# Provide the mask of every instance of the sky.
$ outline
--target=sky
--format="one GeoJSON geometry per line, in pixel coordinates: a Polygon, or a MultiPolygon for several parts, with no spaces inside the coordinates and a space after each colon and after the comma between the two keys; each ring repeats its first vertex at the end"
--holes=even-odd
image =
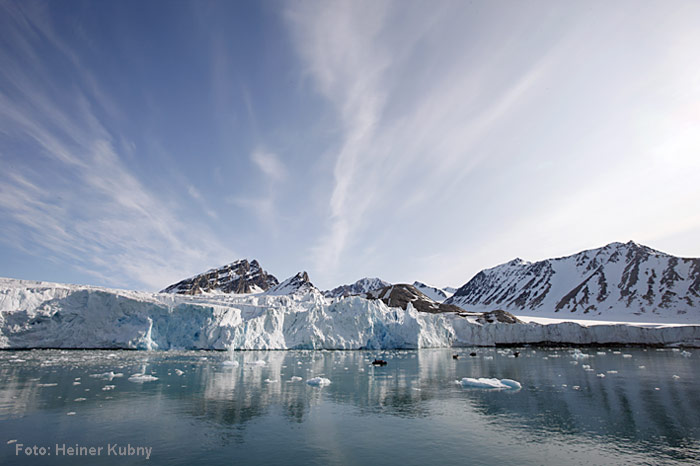
{"type": "Polygon", "coordinates": [[[395,283],[418,280],[437,286],[461,286],[480,270],[520,257],[532,261],[630,240],[682,257],[700,257],[700,1],[395,1],[194,1],[44,2],[0,0],[0,276],[155,291],[181,279],[240,258],[256,259],[280,280],[306,269],[316,287],[326,289],[370,275],[395,283]]]}

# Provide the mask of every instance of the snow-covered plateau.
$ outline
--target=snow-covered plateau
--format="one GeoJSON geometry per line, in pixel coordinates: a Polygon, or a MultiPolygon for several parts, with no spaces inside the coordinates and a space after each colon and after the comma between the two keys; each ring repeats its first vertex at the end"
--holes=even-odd
{"type": "Polygon", "coordinates": [[[409,303],[406,309],[389,307],[380,300],[353,296],[337,299],[327,299],[316,288],[300,294],[278,295],[261,293],[240,295],[232,294],[209,294],[187,295],[137,292],[93,287],[7,279],[0,279],[0,348],[116,348],[157,350],[180,349],[345,349],[426,348],[550,343],[555,344],[638,344],[700,347],[700,325],[669,325],[605,324],[584,326],[574,322],[538,323],[489,323],[472,316],[461,316],[456,313],[420,313],[409,303]]]}

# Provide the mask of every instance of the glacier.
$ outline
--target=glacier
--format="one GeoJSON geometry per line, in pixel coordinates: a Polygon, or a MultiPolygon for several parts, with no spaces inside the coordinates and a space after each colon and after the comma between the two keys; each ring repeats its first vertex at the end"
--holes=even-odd
{"type": "Polygon", "coordinates": [[[405,310],[388,306],[379,300],[370,300],[357,296],[329,299],[315,289],[303,294],[285,295],[204,293],[197,296],[129,291],[79,285],[69,285],[0,278],[0,348],[93,348],[159,350],[182,349],[237,350],[330,349],[406,349],[533,344],[634,344],[700,347],[700,325],[643,325],[625,324],[583,326],[574,322],[540,323],[490,323],[452,313],[419,313],[410,303],[405,310]]]}

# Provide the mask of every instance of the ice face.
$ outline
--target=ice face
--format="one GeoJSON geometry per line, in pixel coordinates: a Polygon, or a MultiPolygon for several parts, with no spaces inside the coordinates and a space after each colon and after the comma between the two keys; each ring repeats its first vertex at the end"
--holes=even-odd
{"type": "MultiPolygon", "coordinates": [[[[410,305],[405,309],[387,307],[382,301],[353,297],[331,302],[318,293],[289,296],[246,295],[226,296],[181,296],[4,280],[0,284],[0,348],[117,348],[154,350],[199,349],[234,350],[243,349],[376,349],[401,348],[406,349],[503,345],[546,342],[571,344],[620,343],[693,346],[700,342],[700,326],[644,327],[629,325],[605,325],[583,326],[570,322],[536,324],[480,323],[453,313],[434,314],[418,312],[410,305]]],[[[571,355],[576,359],[588,356],[579,352],[571,355]]]]}

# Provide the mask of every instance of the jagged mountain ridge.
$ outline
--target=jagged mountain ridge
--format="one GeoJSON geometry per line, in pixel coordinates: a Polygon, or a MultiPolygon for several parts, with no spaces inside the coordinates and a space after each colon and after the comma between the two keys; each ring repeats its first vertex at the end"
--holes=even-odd
{"type": "Polygon", "coordinates": [[[264,271],[256,259],[248,263],[248,259],[242,259],[183,280],[167,287],[160,292],[193,295],[210,292],[240,294],[264,291],[279,284],[278,278],[264,271]]]}
{"type": "Polygon", "coordinates": [[[381,289],[392,284],[379,278],[374,277],[374,278],[365,277],[352,284],[342,285],[332,289],[323,292],[324,296],[328,298],[334,298],[351,296],[362,295],[374,290],[381,289]]]}
{"type": "Polygon", "coordinates": [[[673,317],[693,313],[700,315],[700,259],[680,258],[631,242],[625,243],[612,243],[601,248],[583,251],[574,255],[530,263],[517,259],[478,273],[445,302],[470,310],[503,309],[512,312],[559,315],[563,313],[588,317],[617,315],[626,316],[673,317]]]}
{"type": "Polygon", "coordinates": [[[311,282],[306,271],[302,271],[267,290],[264,294],[276,296],[283,295],[301,295],[314,292],[321,293],[311,282]]]}

